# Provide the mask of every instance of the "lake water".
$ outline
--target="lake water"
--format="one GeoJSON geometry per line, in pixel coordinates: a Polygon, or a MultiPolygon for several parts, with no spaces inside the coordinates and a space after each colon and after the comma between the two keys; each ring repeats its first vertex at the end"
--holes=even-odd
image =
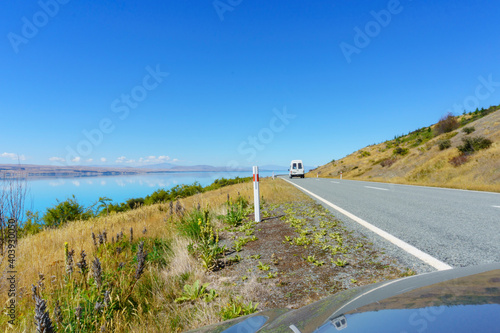
{"type": "MultiPolygon", "coordinates": [[[[121,203],[131,198],[144,197],[161,188],[168,189],[181,184],[191,184],[197,181],[203,186],[210,185],[216,179],[242,177],[252,177],[252,172],[174,172],[170,173],[164,173],[116,176],[87,177],[75,178],[58,178],[34,179],[28,181],[29,192],[25,208],[43,213],[48,208],[57,204],[57,200],[63,201],[74,195],[79,203],[87,207],[95,203],[101,197],[108,197],[115,203],[121,203]]],[[[273,171],[260,171],[260,177],[272,176],[273,171]]],[[[288,171],[275,171],[275,174],[286,174],[288,171]]]]}

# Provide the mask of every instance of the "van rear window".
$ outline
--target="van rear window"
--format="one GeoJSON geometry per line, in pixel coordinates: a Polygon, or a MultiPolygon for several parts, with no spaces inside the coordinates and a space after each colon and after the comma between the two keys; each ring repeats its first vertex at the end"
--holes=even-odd
{"type": "Polygon", "coordinates": [[[293,163],[293,167],[291,168],[296,169],[297,169],[297,167],[296,163],[293,163]]]}
{"type": "Polygon", "coordinates": [[[302,169],[302,163],[298,163],[298,169],[302,169]]]}

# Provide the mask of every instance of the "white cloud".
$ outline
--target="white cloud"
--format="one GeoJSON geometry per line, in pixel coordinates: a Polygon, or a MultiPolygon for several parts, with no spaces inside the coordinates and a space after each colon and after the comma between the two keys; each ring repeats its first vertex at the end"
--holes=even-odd
{"type": "Polygon", "coordinates": [[[60,162],[64,163],[66,160],[64,158],[58,157],[50,157],[49,160],[55,162],[60,162]]]}
{"type": "Polygon", "coordinates": [[[174,163],[180,161],[176,158],[175,158],[171,161],[174,163]]]}
{"type": "Polygon", "coordinates": [[[127,160],[126,163],[130,164],[131,163],[135,163],[135,160],[131,159],[129,160],[127,160]]]}
{"type": "Polygon", "coordinates": [[[93,162],[93,160],[94,159],[91,158],[87,159],[87,162],[93,162]]]}
{"type": "Polygon", "coordinates": [[[170,160],[170,157],[168,156],[159,156],[158,159],[162,161],[166,161],[170,160]]]}
{"type": "Polygon", "coordinates": [[[18,160],[22,161],[26,160],[26,157],[24,155],[20,155],[13,153],[9,153],[5,152],[1,154],[0,157],[8,158],[14,160],[18,160]]]}
{"type": "Polygon", "coordinates": [[[120,156],[122,157],[118,157],[115,162],[118,163],[123,163],[126,159],[126,157],[124,156],[120,156]]]}
{"type": "Polygon", "coordinates": [[[81,157],[78,156],[74,158],[70,161],[75,162],[80,162],[81,158],[81,157]]]}
{"type": "Polygon", "coordinates": [[[105,162],[108,160],[106,158],[102,157],[100,159],[101,162],[105,162]]]}

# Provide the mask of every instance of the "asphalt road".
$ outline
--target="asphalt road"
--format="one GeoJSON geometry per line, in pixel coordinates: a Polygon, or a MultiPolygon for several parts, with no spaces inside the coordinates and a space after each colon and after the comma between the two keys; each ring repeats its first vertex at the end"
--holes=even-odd
{"type": "Polygon", "coordinates": [[[470,266],[485,263],[500,262],[500,193],[468,191],[438,188],[322,178],[282,178],[307,190],[332,204],[334,208],[319,199],[315,198],[348,226],[366,236],[378,246],[384,248],[386,253],[397,258],[402,263],[415,269],[419,273],[452,267],[470,266]],[[364,221],[382,232],[378,234],[361,225],[364,221]],[[412,247],[425,253],[422,258],[412,252],[412,247]],[[398,241],[404,241],[402,246],[398,241]]]}

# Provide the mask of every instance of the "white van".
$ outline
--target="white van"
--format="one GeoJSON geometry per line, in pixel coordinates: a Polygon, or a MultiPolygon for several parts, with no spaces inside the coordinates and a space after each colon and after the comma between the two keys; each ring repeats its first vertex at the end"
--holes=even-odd
{"type": "Polygon", "coordinates": [[[292,160],[290,165],[289,174],[289,178],[297,177],[304,178],[304,167],[302,161],[303,160],[292,160]]]}

